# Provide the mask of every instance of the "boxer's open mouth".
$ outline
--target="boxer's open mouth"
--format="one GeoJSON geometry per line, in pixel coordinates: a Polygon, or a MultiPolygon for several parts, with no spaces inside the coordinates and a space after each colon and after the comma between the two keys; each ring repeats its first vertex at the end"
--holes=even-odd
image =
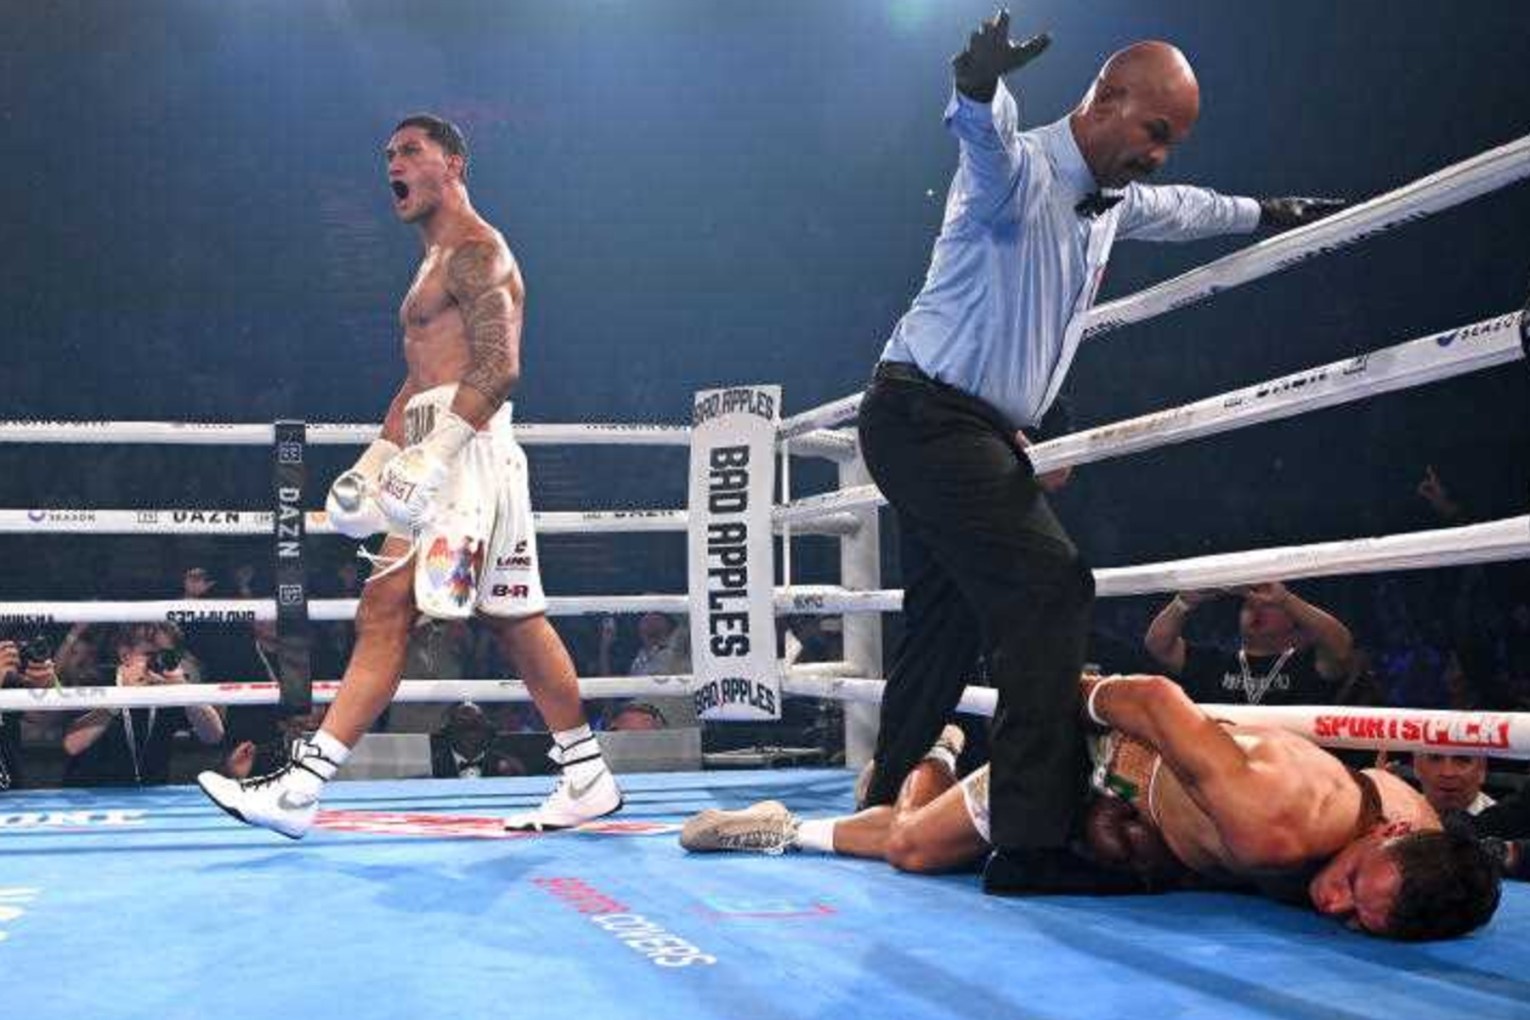
{"type": "Polygon", "coordinates": [[[397,199],[401,200],[407,197],[409,192],[409,186],[404,181],[398,180],[390,181],[390,186],[397,199]]]}

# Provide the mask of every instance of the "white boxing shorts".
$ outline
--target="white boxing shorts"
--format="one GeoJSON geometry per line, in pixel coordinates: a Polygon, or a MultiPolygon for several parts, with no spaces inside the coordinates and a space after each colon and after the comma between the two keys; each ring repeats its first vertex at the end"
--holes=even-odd
{"type": "MultiPolygon", "coordinates": [[[[438,619],[464,619],[476,611],[491,616],[513,618],[545,613],[547,604],[539,573],[525,453],[513,438],[511,405],[507,402],[462,450],[438,496],[435,514],[417,537],[414,594],[419,611],[438,619]]],[[[404,410],[406,445],[414,445],[430,432],[441,414],[450,408],[457,386],[447,383],[411,397],[404,410]]]]}
{"type": "Polygon", "coordinates": [[[966,809],[975,830],[985,842],[991,842],[990,827],[990,806],[989,791],[990,767],[986,763],[961,780],[960,784],[966,809]]]}
{"type": "MultiPolygon", "coordinates": [[[[1094,769],[1091,783],[1096,792],[1117,797],[1134,806],[1147,808],[1146,814],[1156,824],[1157,819],[1152,807],[1152,786],[1162,759],[1151,746],[1113,729],[1089,740],[1087,746],[1094,769]]],[[[991,842],[990,813],[990,766],[985,764],[960,781],[964,804],[975,830],[986,841],[991,842]]]]}

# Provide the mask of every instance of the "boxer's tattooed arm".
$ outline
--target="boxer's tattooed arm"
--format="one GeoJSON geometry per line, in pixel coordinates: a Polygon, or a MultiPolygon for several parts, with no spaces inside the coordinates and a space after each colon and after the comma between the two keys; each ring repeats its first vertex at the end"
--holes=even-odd
{"type": "Polygon", "coordinates": [[[463,245],[452,256],[447,267],[447,288],[459,305],[464,320],[469,351],[469,364],[460,385],[477,391],[489,404],[490,413],[507,398],[519,375],[519,340],[522,317],[515,276],[506,252],[492,241],[475,241],[463,245]]]}

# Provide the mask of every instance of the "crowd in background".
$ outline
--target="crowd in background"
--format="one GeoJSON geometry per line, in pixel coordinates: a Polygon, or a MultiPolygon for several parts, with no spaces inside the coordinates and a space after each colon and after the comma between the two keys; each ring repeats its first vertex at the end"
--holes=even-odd
{"type": "MultiPolygon", "coordinates": [[[[1309,582],[1098,601],[1092,657],[1106,671],[1161,671],[1177,677],[1199,701],[1276,704],[1333,703],[1445,708],[1526,710],[1530,704],[1530,571],[1508,563],[1309,582]]],[[[7,686],[87,685],[277,679],[274,627],[270,624],[9,626],[0,648],[7,686]],[[157,670],[134,664],[162,646],[183,657],[157,670]]],[[[687,621],[655,612],[634,616],[595,615],[554,620],[583,676],[683,675],[691,669],[687,621]]],[[[485,633],[471,623],[421,618],[410,641],[405,676],[417,679],[501,678],[513,675],[485,633]]],[[[530,703],[496,703],[465,714],[461,707],[396,705],[379,726],[397,732],[533,733],[543,727],[530,703]]],[[[141,594],[186,599],[260,597],[268,588],[262,569],[250,560],[223,561],[207,555],[144,585],[141,594]]],[[[294,724],[236,709],[227,727],[192,727],[178,714],[174,720],[205,743],[222,745],[234,766],[260,747],[263,762],[277,753],[294,724]]],[[[697,726],[694,709],[684,695],[659,695],[636,702],[598,704],[593,716],[607,729],[697,726]]],[[[783,622],[779,652],[797,661],[832,661],[842,657],[836,618],[799,617],[783,622]]],[[[316,598],[356,598],[364,575],[349,547],[329,546],[318,569],[313,593],[316,598]]],[[[316,624],[312,665],[317,678],[340,678],[353,641],[350,623],[316,624]]],[[[56,714],[6,715],[9,750],[63,741],[74,722],[56,714]]],[[[1443,525],[1465,523],[1465,514],[1431,468],[1417,490],[1443,525]]],[[[64,782],[100,777],[69,756],[64,782]]],[[[144,720],[163,731],[170,721],[144,720]]],[[[139,776],[166,774],[158,765],[139,776]]]]}
{"type": "MultiPolygon", "coordinates": [[[[1530,567],[1509,562],[1097,600],[1090,659],[1105,672],[1154,672],[1174,676],[1199,702],[1373,706],[1530,711],[1530,567]]],[[[258,775],[279,765],[292,738],[319,725],[323,708],[295,718],[271,708],[216,708],[192,704],[184,708],[0,713],[0,790],[50,785],[137,785],[184,781],[205,766],[239,776],[258,775]]],[[[278,676],[275,627],[260,623],[84,625],[0,625],[0,676],[6,689],[275,680],[278,676]]],[[[61,598],[269,598],[268,549],[259,539],[33,539],[74,542],[76,557],[55,559],[46,577],[12,571],[0,584],[9,599],[37,598],[34,584],[61,598]],[[130,547],[131,555],[96,553],[92,545],[111,541],[130,547]]],[[[442,777],[510,776],[545,772],[548,766],[517,737],[546,730],[529,701],[396,705],[379,720],[377,731],[429,735],[430,774],[442,777]]],[[[651,613],[626,616],[597,614],[553,620],[583,676],[679,676],[691,671],[689,626],[684,618],[651,613]]],[[[617,560],[613,536],[547,536],[542,553],[554,591],[681,590],[676,549],[631,541],[617,560]]],[[[513,676],[486,633],[472,623],[419,619],[408,646],[405,676],[412,679],[493,679],[513,676]]],[[[843,760],[842,713],[835,703],[788,698],[781,724],[706,724],[703,743],[710,750],[763,745],[817,747],[817,761],[843,760]]],[[[1395,757],[1389,765],[1414,776],[1441,810],[1481,812],[1508,790],[1518,764],[1443,754],[1395,757]]],[[[690,698],[658,688],[652,696],[596,702],[590,713],[598,730],[648,731],[699,726],[690,698]]],[[[308,542],[311,598],[357,598],[366,573],[350,542],[308,542]]],[[[781,620],[777,654],[794,663],[842,660],[839,618],[806,616],[781,620]]],[[[1422,528],[1472,524],[1475,518],[1434,467],[1425,466],[1412,494],[1422,528]]],[[[319,623],[312,634],[314,677],[340,678],[354,640],[350,623],[319,623]]],[[[833,581],[833,544],[809,541],[794,556],[798,582],[833,581]]],[[[1064,494],[1062,512],[1081,516],[1084,535],[1104,515],[1064,494]]],[[[178,479],[188,489],[218,491],[207,473],[178,479]]],[[[898,616],[886,616],[885,641],[900,640],[898,616]]],[[[85,505],[78,491],[62,491],[54,505],[85,505]]],[[[898,584],[896,559],[886,562],[884,584],[898,584]]],[[[982,682],[982,663],[974,663],[973,681],[982,682]]],[[[100,506],[129,502],[103,497],[100,506]]]]}

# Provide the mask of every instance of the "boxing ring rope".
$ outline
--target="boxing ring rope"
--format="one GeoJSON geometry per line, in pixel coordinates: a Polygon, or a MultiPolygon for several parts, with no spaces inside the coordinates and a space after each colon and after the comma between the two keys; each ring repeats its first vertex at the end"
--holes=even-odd
{"type": "MultiPolygon", "coordinates": [[[[275,441],[275,425],[255,423],[60,421],[13,420],[0,422],[0,442],[71,444],[141,444],[271,446],[275,441]]],[[[515,424],[514,438],[522,445],[582,445],[689,446],[689,427],[673,425],[587,424],[515,424]]],[[[379,424],[308,423],[306,442],[312,445],[364,445],[376,438],[381,428],[379,424]]]]}
{"type": "MultiPolygon", "coordinates": [[[[272,511],[201,509],[127,509],[41,508],[28,510],[0,510],[0,534],[209,535],[269,536],[273,526],[272,511]]],[[[686,509],[631,509],[627,510],[534,512],[533,518],[537,534],[686,533],[690,516],[686,509]]],[[[841,535],[853,533],[860,525],[858,518],[848,513],[834,513],[798,525],[796,534],[841,535]]],[[[324,511],[309,511],[304,517],[307,534],[336,534],[324,511]]]]}
{"type": "MultiPolygon", "coordinates": [[[[1208,397],[1201,400],[1052,439],[1027,448],[1027,455],[1038,473],[1085,464],[1237,429],[1504,365],[1526,358],[1525,313],[1516,311],[1208,397]]],[[[778,519],[800,526],[827,514],[876,506],[884,502],[874,486],[866,485],[798,499],[777,512],[778,519]]]]}
{"type": "MultiPolygon", "coordinates": [[[[1209,704],[1202,706],[1211,716],[1238,724],[1275,726],[1334,749],[1467,753],[1502,758],[1530,758],[1530,713],[1433,710],[1331,706],[1270,706],[1209,704]]],[[[266,682],[130,687],[88,687],[0,690],[0,711],[75,711],[203,705],[236,706],[276,705],[279,700],[279,685],[266,682]]],[[[846,662],[787,668],[782,675],[785,693],[875,706],[881,701],[886,681],[835,675],[851,668],[846,662]]],[[[530,692],[522,681],[483,679],[479,680],[404,680],[393,700],[398,703],[474,701],[479,703],[531,701],[530,692]]],[[[673,695],[688,688],[690,675],[581,678],[581,694],[586,698],[626,698],[673,695]]],[[[997,705],[997,690],[968,686],[956,709],[964,713],[991,717],[997,705]]],[[[316,703],[332,702],[341,687],[337,681],[314,682],[313,698],[316,703]]]]}
{"type": "MultiPolygon", "coordinates": [[[[113,445],[132,444],[271,446],[275,441],[274,424],[197,422],[0,420],[0,443],[73,444],[113,445]]],[[[592,445],[689,447],[690,428],[681,425],[592,423],[588,424],[516,424],[513,428],[516,441],[523,446],[550,445],[592,445]]],[[[855,457],[855,438],[838,430],[807,430],[795,437],[798,454],[840,461],[855,457]]],[[[311,445],[366,445],[377,437],[381,424],[327,423],[306,423],[306,442],[311,445]]]]}
{"type": "MultiPolygon", "coordinates": [[[[1523,312],[1509,313],[1262,382],[1186,404],[1067,435],[1031,446],[1027,453],[1037,473],[1081,465],[1284,418],[1523,360],[1527,333],[1523,312]]],[[[266,534],[272,526],[271,512],[195,510],[0,510],[0,532],[29,532],[137,534],[266,534]]],[[[874,485],[862,485],[795,500],[776,510],[776,525],[816,534],[846,534],[859,525],[847,512],[879,506],[883,501],[874,485]]],[[[686,531],[689,514],[684,509],[537,513],[536,526],[548,533],[686,531]]],[[[209,443],[209,436],[230,435],[230,443],[243,443],[268,426],[236,425],[207,432],[178,423],[126,423],[113,442],[209,443]]],[[[0,442],[63,442],[91,442],[101,423],[0,423],[0,442]]],[[[333,531],[322,511],[308,514],[308,530],[319,535],[333,531]]],[[[620,429],[607,433],[625,443],[628,435],[620,429]]],[[[800,453],[801,439],[791,441],[791,451],[800,453]]]]}
{"type": "MultiPolygon", "coordinates": [[[[1525,136],[1455,164],[1311,224],[1271,237],[1139,292],[1096,306],[1085,313],[1084,339],[1090,339],[1121,326],[1141,322],[1306,261],[1340,250],[1530,177],[1530,136],[1525,136]]],[[[861,394],[853,394],[783,419],[781,435],[788,438],[839,424],[855,416],[861,394]]]]}
{"type": "MultiPolygon", "coordinates": [[[[1465,565],[1530,558],[1530,514],[1497,521],[1387,536],[1216,554],[1157,563],[1094,570],[1098,596],[1117,597],[1186,589],[1217,588],[1270,580],[1338,576],[1465,565]]],[[[0,602],[0,623],[268,622],[277,619],[276,602],[270,599],[198,599],[178,600],[0,602]]],[[[833,585],[800,585],[777,588],[773,601],[778,615],[839,615],[900,611],[903,592],[895,589],[858,590],[833,585]]],[[[566,616],[605,613],[630,614],[652,612],[683,614],[689,610],[688,594],[647,594],[624,596],[553,596],[548,599],[549,616],[566,616]]],[[[316,599],[308,602],[311,619],[322,623],[352,620],[358,603],[353,599],[316,599]]]]}
{"type": "MultiPolygon", "coordinates": [[[[1273,726],[1301,735],[1319,745],[1336,749],[1414,751],[1480,755],[1505,758],[1530,758],[1530,713],[1381,708],[1350,706],[1280,706],[1205,704],[1201,706],[1210,716],[1237,724],[1273,726]]],[[[879,705],[886,681],[865,678],[785,677],[782,689],[789,694],[879,705]]],[[[956,708],[961,713],[992,717],[998,701],[996,689],[967,686],[956,708]]]]}

